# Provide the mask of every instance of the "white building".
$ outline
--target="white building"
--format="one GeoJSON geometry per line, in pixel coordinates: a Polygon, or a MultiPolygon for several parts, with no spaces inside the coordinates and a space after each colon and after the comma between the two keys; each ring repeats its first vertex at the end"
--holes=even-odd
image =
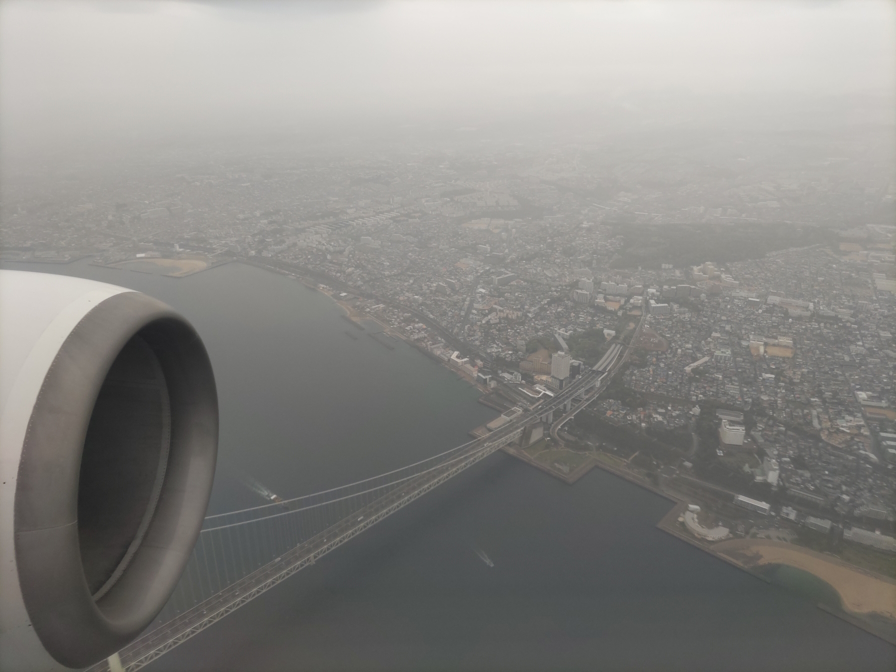
{"type": "Polygon", "coordinates": [[[721,275],[721,286],[726,287],[737,288],[739,285],[739,281],[735,280],[732,276],[728,275],[721,275]]]}
{"type": "Polygon", "coordinates": [[[588,304],[591,302],[591,294],[587,291],[579,289],[574,289],[572,292],[572,300],[577,303],[588,304]]]}
{"type": "Polygon", "coordinates": [[[896,552],[896,539],[887,535],[883,535],[878,532],[874,532],[854,527],[844,531],[843,538],[847,540],[877,548],[885,551],[896,552]]]}
{"type": "Polygon", "coordinates": [[[738,446],[743,445],[745,437],[745,426],[731,422],[727,420],[723,420],[719,432],[720,440],[727,445],[734,445],[738,446]]]}
{"type": "Polygon", "coordinates": [[[670,312],[670,306],[666,303],[658,303],[652,299],[649,302],[649,312],[654,315],[668,315],[670,312]]]}
{"type": "Polygon", "coordinates": [[[686,366],[684,370],[685,374],[690,374],[693,370],[699,367],[708,362],[710,358],[706,356],[686,366]]]}
{"type": "Polygon", "coordinates": [[[516,280],[517,276],[513,273],[507,273],[502,275],[493,277],[493,285],[497,287],[498,286],[505,286],[516,280]]]}
{"type": "Polygon", "coordinates": [[[551,374],[552,378],[559,380],[569,379],[570,371],[571,356],[565,352],[557,352],[552,355],[551,364],[551,374]]]}
{"type": "Polygon", "coordinates": [[[746,509],[758,512],[764,515],[768,515],[770,511],[770,505],[767,503],[749,498],[741,495],[736,495],[734,498],[734,504],[746,509]]]}
{"type": "Polygon", "coordinates": [[[767,482],[774,487],[777,487],[780,472],[777,460],[771,458],[767,456],[763,460],[762,467],[762,471],[767,482]]]}
{"type": "Polygon", "coordinates": [[[822,519],[811,516],[807,516],[805,522],[805,526],[816,531],[826,534],[830,533],[832,522],[827,519],[822,519]]]}
{"type": "Polygon", "coordinates": [[[684,513],[684,522],[686,526],[694,535],[710,541],[718,541],[727,538],[730,534],[729,529],[722,526],[718,526],[711,529],[705,527],[700,524],[697,519],[696,512],[690,510],[684,513]]]}

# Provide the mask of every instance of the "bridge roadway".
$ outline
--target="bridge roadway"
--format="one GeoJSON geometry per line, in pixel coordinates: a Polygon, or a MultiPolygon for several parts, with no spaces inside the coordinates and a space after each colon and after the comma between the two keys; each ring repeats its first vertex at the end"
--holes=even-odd
{"type": "MultiPolygon", "coordinates": [[[[473,442],[461,451],[451,455],[441,465],[401,485],[318,534],[159,627],[144,634],[119,652],[121,666],[130,672],[138,670],[302,569],[311,565],[328,553],[520,436],[526,425],[563,407],[582,391],[594,385],[596,390],[578,405],[578,411],[603,391],[622,361],[618,356],[624,346],[619,346],[607,371],[592,369],[579,376],[570,386],[548,401],[539,404],[501,428],[473,442]]],[[[108,661],[103,661],[89,668],[90,672],[107,672],[110,668],[108,661]]]]}

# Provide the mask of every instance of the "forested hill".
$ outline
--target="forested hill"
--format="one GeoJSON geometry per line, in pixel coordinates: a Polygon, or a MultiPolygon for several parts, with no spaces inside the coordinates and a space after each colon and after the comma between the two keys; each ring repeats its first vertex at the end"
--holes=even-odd
{"type": "Polygon", "coordinates": [[[625,238],[625,245],[611,265],[615,268],[656,268],[665,263],[678,267],[698,264],[708,260],[719,262],[738,261],[761,257],[770,252],[782,249],[807,246],[820,243],[829,244],[837,238],[837,231],[819,226],[778,223],[741,223],[737,224],[672,224],[650,225],[632,224],[618,225],[615,230],[625,238]]]}

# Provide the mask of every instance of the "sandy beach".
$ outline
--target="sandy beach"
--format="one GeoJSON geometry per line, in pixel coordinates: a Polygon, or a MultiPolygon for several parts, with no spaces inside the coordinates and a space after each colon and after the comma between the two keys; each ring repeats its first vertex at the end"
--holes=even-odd
{"type": "Polygon", "coordinates": [[[829,583],[840,595],[844,608],[852,613],[861,614],[876,613],[896,621],[896,581],[849,565],[835,558],[807,549],[777,541],[745,539],[722,542],[713,547],[713,552],[723,555],[748,568],[771,564],[784,564],[806,571],[829,583]]]}
{"type": "Polygon", "coordinates": [[[375,323],[381,328],[383,332],[401,340],[405,340],[404,336],[396,331],[391,327],[375,317],[363,312],[358,311],[351,303],[341,300],[335,296],[335,292],[330,292],[322,290],[317,290],[326,295],[345,311],[346,315],[350,320],[359,324],[363,321],[367,321],[375,323]]]}

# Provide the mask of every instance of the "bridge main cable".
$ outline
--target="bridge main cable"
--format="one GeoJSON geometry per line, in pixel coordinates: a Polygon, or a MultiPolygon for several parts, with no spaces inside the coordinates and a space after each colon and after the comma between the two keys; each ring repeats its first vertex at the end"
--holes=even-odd
{"type": "MultiPolygon", "coordinates": [[[[203,529],[217,529],[204,527],[208,522],[214,520],[283,506],[344,490],[361,485],[402,472],[427,463],[458,451],[482,439],[473,439],[473,440],[419,461],[381,474],[319,492],[303,495],[286,500],[274,501],[264,504],[224,513],[205,516],[203,529]]],[[[261,516],[250,520],[260,520],[266,517],[261,516]]]]}
{"type": "MultiPolygon", "coordinates": [[[[266,516],[249,520],[239,521],[218,526],[202,529],[201,533],[211,532],[239,526],[261,522],[278,517],[306,511],[349,499],[355,497],[368,494],[391,487],[421,476],[425,474],[442,468],[446,465],[466,458],[469,456],[461,456],[441,463],[435,466],[402,478],[355,493],[313,504],[297,509],[276,512],[266,516]]],[[[277,503],[273,506],[282,507],[305,498],[301,497],[277,503]]],[[[327,492],[332,492],[340,489],[336,488],[327,492]]],[[[222,516],[231,514],[218,514],[222,516]]],[[[366,481],[358,481],[362,483],[366,481]]]]}

